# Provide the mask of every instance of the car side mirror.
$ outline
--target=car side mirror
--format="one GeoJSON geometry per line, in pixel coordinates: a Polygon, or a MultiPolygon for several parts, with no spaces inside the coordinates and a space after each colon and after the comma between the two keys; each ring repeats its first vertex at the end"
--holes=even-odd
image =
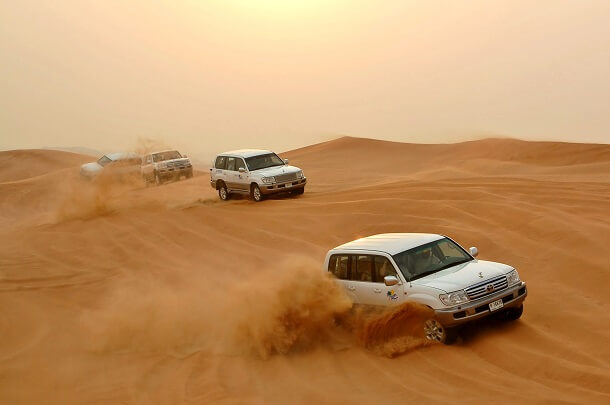
{"type": "Polygon", "coordinates": [[[184,154],[185,155],[182,155],[183,158],[187,158],[188,156],[184,154]]]}
{"type": "Polygon", "coordinates": [[[385,276],[384,278],[384,282],[386,286],[391,286],[395,285],[399,283],[399,280],[394,276],[389,275],[391,276],[385,276]]]}
{"type": "Polygon", "coordinates": [[[478,251],[477,247],[471,247],[470,246],[469,251],[471,255],[471,256],[476,257],[477,257],[479,252],[478,251]]]}
{"type": "Polygon", "coordinates": [[[289,163],[289,159],[283,159],[283,162],[287,165],[289,163]]]}
{"type": "Polygon", "coordinates": [[[245,168],[241,167],[237,170],[241,173],[245,173],[246,169],[245,171],[245,168]]]}

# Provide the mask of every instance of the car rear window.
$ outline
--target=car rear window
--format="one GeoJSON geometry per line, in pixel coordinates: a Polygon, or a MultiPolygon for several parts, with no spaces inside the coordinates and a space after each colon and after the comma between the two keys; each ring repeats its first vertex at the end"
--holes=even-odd
{"type": "Polygon", "coordinates": [[[328,271],[332,273],[333,275],[339,279],[345,280],[349,279],[348,271],[349,255],[332,255],[329,261],[329,266],[328,271]]]}
{"type": "Polygon", "coordinates": [[[215,163],[215,168],[220,169],[225,169],[226,165],[226,160],[227,160],[225,156],[218,156],[215,163]]]}

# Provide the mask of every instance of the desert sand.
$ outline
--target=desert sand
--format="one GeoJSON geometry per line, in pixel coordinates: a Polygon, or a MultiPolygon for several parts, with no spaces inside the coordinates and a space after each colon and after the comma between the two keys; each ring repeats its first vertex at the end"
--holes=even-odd
{"type": "Polygon", "coordinates": [[[152,188],[106,181],[91,184],[79,180],[78,167],[91,157],[48,150],[0,151],[0,404],[402,403],[495,403],[601,404],[610,402],[610,267],[606,249],[610,248],[610,146],[493,139],[446,145],[405,144],[353,138],[342,138],[281,154],[306,172],[309,184],[303,197],[275,197],[258,204],[242,197],[223,203],[209,186],[209,175],[204,170],[192,179],[152,188]],[[326,250],[355,238],[381,232],[427,232],[448,234],[464,246],[478,246],[481,258],[515,265],[530,288],[523,317],[513,324],[490,320],[464,329],[456,345],[425,344],[418,332],[420,309],[409,306],[390,312],[365,314],[352,310],[339,288],[323,275],[322,263],[326,250]]]}

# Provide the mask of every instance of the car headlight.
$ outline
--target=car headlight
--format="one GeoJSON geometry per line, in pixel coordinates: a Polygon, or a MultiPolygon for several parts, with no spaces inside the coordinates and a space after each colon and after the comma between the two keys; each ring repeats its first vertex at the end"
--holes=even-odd
{"type": "Polygon", "coordinates": [[[509,286],[519,283],[517,282],[520,282],[520,278],[518,273],[517,270],[512,270],[511,272],[507,274],[508,287],[509,286]]]}
{"type": "Polygon", "coordinates": [[[300,172],[297,172],[297,177],[298,179],[302,179],[304,178],[304,174],[302,170],[298,171],[300,172]]]}
{"type": "Polygon", "coordinates": [[[272,175],[271,177],[264,177],[261,179],[263,183],[267,184],[271,184],[275,182],[275,179],[272,175]]]}
{"type": "Polygon", "coordinates": [[[447,294],[443,294],[439,295],[440,300],[446,305],[451,306],[461,304],[469,301],[467,294],[462,290],[458,291],[452,292],[447,294]]]}

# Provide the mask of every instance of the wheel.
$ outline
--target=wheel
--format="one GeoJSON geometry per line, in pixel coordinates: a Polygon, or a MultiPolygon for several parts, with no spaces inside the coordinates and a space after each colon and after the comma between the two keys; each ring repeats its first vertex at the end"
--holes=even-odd
{"type": "Polygon", "coordinates": [[[304,193],[305,189],[305,187],[300,188],[296,189],[292,192],[296,195],[302,195],[304,193]]]}
{"type": "Polygon", "coordinates": [[[258,185],[254,184],[251,188],[251,196],[254,201],[259,202],[263,200],[264,200],[264,196],[261,191],[258,185]]]}
{"type": "Polygon", "coordinates": [[[188,172],[187,172],[186,176],[187,180],[188,178],[192,178],[193,177],[193,173],[192,170],[188,172]]]}
{"type": "Polygon", "coordinates": [[[445,344],[452,344],[457,336],[455,329],[447,328],[442,325],[438,320],[434,319],[428,319],[424,324],[424,332],[426,339],[437,342],[445,344]]]}
{"type": "Polygon", "coordinates": [[[522,316],[523,310],[523,305],[522,305],[517,308],[511,308],[507,309],[504,313],[504,319],[508,321],[513,321],[517,320],[522,316]]]}
{"type": "Polygon", "coordinates": [[[158,173],[156,172],[155,171],[155,175],[154,179],[156,180],[154,180],[156,185],[161,185],[163,182],[160,177],[158,173]]]}
{"type": "Polygon", "coordinates": [[[230,195],[224,183],[222,183],[218,189],[219,197],[222,201],[225,201],[229,199],[230,197],[230,195]]]}

